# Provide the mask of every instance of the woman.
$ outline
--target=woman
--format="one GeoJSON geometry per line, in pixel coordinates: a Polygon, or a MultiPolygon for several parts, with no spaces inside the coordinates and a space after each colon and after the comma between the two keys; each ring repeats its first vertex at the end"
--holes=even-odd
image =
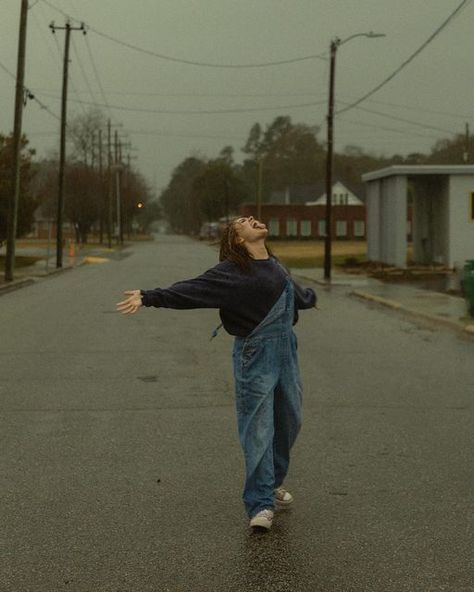
{"type": "Polygon", "coordinates": [[[271,253],[264,242],[268,232],[265,225],[252,217],[241,217],[234,220],[226,227],[221,240],[220,263],[194,279],[179,282],[166,289],[126,291],[127,299],[117,304],[117,309],[124,314],[135,314],[141,306],[181,309],[204,308],[218,308],[224,329],[235,337],[233,357],[239,437],[245,457],[246,477],[243,498],[251,527],[271,528],[275,507],[282,509],[289,507],[293,501],[292,495],[282,487],[288,470],[290,450],[300,429],[302,394],[297,357],[297,342],[292,327],[298,320],[298,310],[316,307],[316,295],[312,289],[303,289],[293,282],[286,270],[271,253]]]}

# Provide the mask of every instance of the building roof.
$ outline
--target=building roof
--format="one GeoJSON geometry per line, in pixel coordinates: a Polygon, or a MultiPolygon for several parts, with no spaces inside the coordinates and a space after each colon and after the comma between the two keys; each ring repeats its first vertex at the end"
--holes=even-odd
{"type": "MultiPolygon", "coordinates": [[[[290,204],[303,204],[309,201],[314,201],[325,195],[326,189],[325,181],[324,180],[308,185],[291,185],[288,187],[289,197],[290,204]]],[[[361,183],[356,186],[347,182],[340,177],[335,176],[332,183],[333,188],[337,183],[341,183],[343,185],[358,198],[363,200],[365,196],[365,185],[361,183]]],[[[284,203],[286,192],[285,190],[281,190],[272,192],[269,203],[284,203]]]]}
{"type": "Polygon", "coordinates": [[[362,174],[362,181],[367,182],[372,181],[392,176],[440,175],[474,175],[474,165],[392,165],[392,166],[362,174]]]}

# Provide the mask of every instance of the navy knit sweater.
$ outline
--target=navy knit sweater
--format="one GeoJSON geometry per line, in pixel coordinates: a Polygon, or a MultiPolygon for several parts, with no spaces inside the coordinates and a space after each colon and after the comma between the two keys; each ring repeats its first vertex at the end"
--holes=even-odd
{"type": "MultiPolygon", "coordinates": [[[[198,277],[178,282],[166,289],[141,290],[142,304],[147,307],[161,307],[177,309],[218,308],[224,328],[231,335],[245,337],[262,321],[276,302],[284,289],[288,273],[274,257],[252,261],[250,272],[244,272],[233,262],[229,260],[221,262],[198,277]]],[[[295,301],[294,325],[298,319],[298,310],[314,307],[316,300],[316,293],[311,288],[303,289],[292,280],[294,285],[295,301]]]]}

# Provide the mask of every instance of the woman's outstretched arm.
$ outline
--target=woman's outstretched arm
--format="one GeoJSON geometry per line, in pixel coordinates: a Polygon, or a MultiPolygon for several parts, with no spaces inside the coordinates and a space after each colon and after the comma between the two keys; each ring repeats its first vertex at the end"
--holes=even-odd
{"type": "Polygon", "coordinates": [[[151,290],[138,290],[126,291],[127,299],[117,304],[117,309],[124,314],[134,314],[141,306],[150,307],[160,307],[178,309],[213,308],[222,308],[232,299],[237,279],[230,268],[233,264],[226,262],[222,262],[198,277],[178,282],[167,288],[158,288],[151,290]]]}

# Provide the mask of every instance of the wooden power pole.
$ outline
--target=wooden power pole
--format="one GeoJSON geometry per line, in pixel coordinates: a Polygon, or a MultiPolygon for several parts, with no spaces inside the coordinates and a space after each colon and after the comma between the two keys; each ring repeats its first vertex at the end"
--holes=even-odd
{"type": "Polygon", "coordinates": [[[22,0],[21,5],[18,50],[17,71],[15,101],[14,127],[12,148],[13,152],[13,159],[11,193],[9,208],[6,251],[5,274],[5,281],[12,281],[14,277],[15,251],[15,244],[17,228],[18,209],[20,189],[20,161],[22,126],[22,118],[24,95],[24,82],[27,22],[28,0],[22,0]]]}
{"type": "Polygon", "coordinates": [[[71,31],[81,31],[86,34],[85,26],[82,22],[80,27],[73,27],[68,20],[64,27],[57,27],[52,21],[50,28],[53,34],[58,30],[66,30],[65,41],[63,69],[62,102],[61,117],[60,149],[58,187],[57,214],[57,226],[56,231],[57,235],[56,246],[56,267],[61,269],[63,257],[63,234],[62,230],[64,203],[64,174],[66,150],[67,103],[68,79],[70,36],[71,31]]]}

